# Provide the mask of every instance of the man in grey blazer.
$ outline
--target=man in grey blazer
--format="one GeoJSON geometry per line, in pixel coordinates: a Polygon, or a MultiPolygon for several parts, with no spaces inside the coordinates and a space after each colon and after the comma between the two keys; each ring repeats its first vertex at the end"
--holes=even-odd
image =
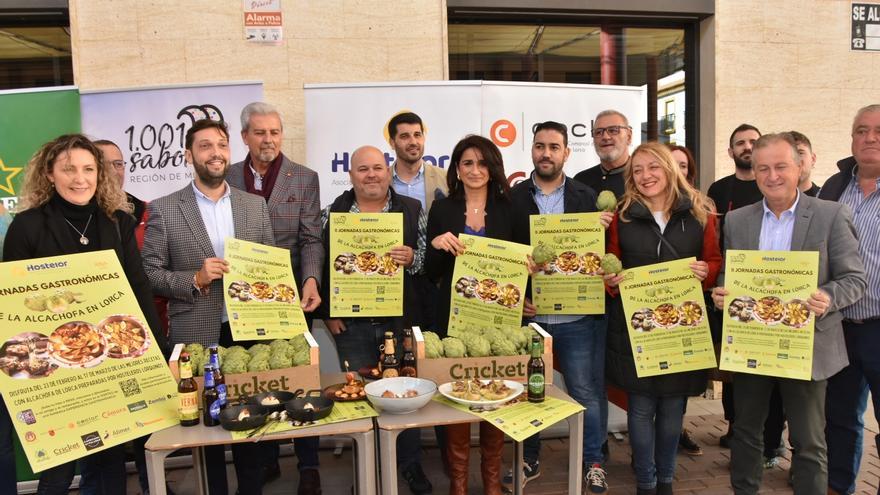
{"type": "MultiPolygon", "coordinates": [[[[324,250],[321,239],[319,182],[317,173],[288,159],[281,151],[283,136],[283,125],[280,113],[275,106],[263,102],[252,102],[241,110],[241,136],[249,151],[244,160],[231,165],[227,180],[232,187],[263,197],[267,205],[277,246],[289,249],[294,275],[300,291],[302,308],[306,313],[307,323],[311,328],[312,317],[310,313],[318,307],[321,301],[319,288],[324,259],[324,250]]],[[[321,493],[318,450],[319,437],[304,437],[293,442],[300,476],[297,495],[312,495],[321,493]]],[[[280,477],[278,442],[260,442],[264,449],[266,481],[280,477]]]]}
{"type": "MultiPolygon", "coordinates": [[[[230,187],[225,180],[229,166],[229,138],[225,123],[204,119],[195,122],[187,132],[185,157],[195,171],[193,182],[176,192],[150,202],[142,256],[146,273],[155,293],[168,298],[169,340],[172,344],[197,342],[203,345],[232,345],[232,339],[223,298],[222,276],[228,271],[228,264],[223,258],[224,240],[230,237],[274,246],[274,239],[266,203],[261,198],[230,187]]],[[[239,493],[243,495],[260,494],[262,490],[262,468],[257,444],[249,443],[232,445],[239,493]]],[[[225,463],[222,447],[206,448],[210,495],[227,495],[225,463]]]]}
{"type": "MultiPolygon", "coordinates": [[[[827,491],[827,463],[824,421],[826,380],[848,364],[840,310],[861,298],[866,288],[866,280],[850,209],[844,205],[813,198],[798,192],[798,182],[802,167],[795,141],[788,133],[763,135],[754,145],[752,160],[758,186],[764,197],[762,201],[728,213],[724,227],[725,249],[819,251],[818,288],[805,302],[816,318],[813,348],[812,380],[808,381],[739,373],[735,375],[735,414],[734,433],[731,443],[731,481],[736,494],[755,494],[760,487],[762,472],[762,431],[772,387],[778,382],[789,424],[794,452],[792,475],[795,494],[821,494],[827,491]]],[[[723,288],[723,273],[712,295],[717,307],[724,308],[724,297],[729,293],[723,288]]]]}

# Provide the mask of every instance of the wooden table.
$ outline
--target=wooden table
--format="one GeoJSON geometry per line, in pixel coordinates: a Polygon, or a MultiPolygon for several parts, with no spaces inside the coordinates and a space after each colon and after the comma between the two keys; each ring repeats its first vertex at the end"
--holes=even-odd
{"type": "MultiPolygon", "coordinates": [[[[425,407],[413,413],[401,415],[382,413],[376,420],[378,428],[379,445],[382,452],[380,458],[381,484],[381,494],[386,495],[397,495],[396,440],[401,431],[407,429],[466,423],[475,423],[481,421],[479,417],[450,407],[432,399],[425,407]]],[[[568,493],[575,494],[581,493],[583,433],[583,410],[566,419],[569,425],[569,474],[568,493]]],[[[515,442],[514,491],[516,495],[522,495],[523,459],[523,446],[521,442],[515,442]]],[[[576,402],[553,385],[547,385],[545,391],[548,396],[572,402],[576,402]]]]}
{"type": "MultiPolygon", "coordinates": [[[[145,444],[149,486],[151,495],[166,495],[165,473],[164,464],[165,458],[174,451],[185,448],[193,449],[193,463],[196,473],[198,494],[207,493],[207,473],[204,461],[204,446],[221,445],[256,441],[252,439],[233,439],[231,433],[218,426],[209,428],[201,424],[193,427],[176,426],[154,433],[145,444]]],[[[350,437],[353,441],[353,459],[356,476],[355,486],[359,495],[376,495],[376,450],[373,419],[369,418],[356,420],[298,429],[266,435],[260,439],[265,441],[294,439],[303,437],[340,435],[350,437]]],[[[331,375],[322,375],[322,383],[327,384],[339,383],[342,379],[341,373],[331,375]]]]}

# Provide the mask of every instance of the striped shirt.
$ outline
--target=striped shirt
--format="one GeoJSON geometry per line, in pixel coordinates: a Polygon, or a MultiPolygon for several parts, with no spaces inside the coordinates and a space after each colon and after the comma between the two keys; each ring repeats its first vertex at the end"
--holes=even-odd
{"type": "Polygon", "coordinates": [[[848,205],[853,212],[853,221],[859,240],[859,251],[864,264],[868,284],[866,292],[863,298],[842,310],[844,317],[859,320],[880,317],[880,179],[877,180],[876,189],[866,198],[858,184],[857,176],[858,166],[853,169],[850,180],[840,197],[839,202],[848,205]]]}

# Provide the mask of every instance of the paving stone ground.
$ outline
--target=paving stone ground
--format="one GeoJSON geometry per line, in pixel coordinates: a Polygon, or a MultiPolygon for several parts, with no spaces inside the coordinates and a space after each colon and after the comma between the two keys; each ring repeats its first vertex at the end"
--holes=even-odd
{"type": "MultiPolygon", "coordinates": [[[[674,490],[677,495],[710,495],[731,493],[728,470],[730,451],[719,446],[718,438],[726,432],[727,425],[721,412],[720,400],[693,398],[689,403],[685,424],[694,438],[703,447],[704,455],[695,457],[679,454],[674,490]]],[[[564,494],[567,488],[567,441],[562,439],[545,440],[542,455],[542,476],[528,484],[524,493],[537,495],[564,494]]],[[[330,448],[320,453],[323,493],[330,495],[349,493],[353,478],[351,452],[346,448],[336,457],[330,448]]],[[[630,450],[625,434],[620,441],[609,435],[612,461],[606,466],[610,488],[609,494],[635,494],[635,477],[630,466],[630,450]]],[[[857,488],[857,494],[877,494],[880,476],[880,459],[874,446],[873,437],[878,431],[877,423],[873,419],[873,412],[870,408],[865,416],[866,426],[864,455],[857,488]]],[[[761,494],[788,494],[793,493],[787,482],[791,456],[787,456],[777,467],[764,471],[761,494]]],[[[266,485],[264,491],[266,495],[292,494],[296,492],[296,459],[293,455],[281,458],[282,477],[266,485]]],[[[434,485],[434,494],[445,494],[448,490],[448,481],[442,471],[438,450],[429,446],[424,453],[423,467],[434,485]]],[[[167,472],[171,487],[179,495],[190,495],[196,493],[191,469],[178,469],[167,472]]],[[[479,452],[477,448],[471,448],[470,494],[482,493],[479,472],[479,452]]],[[[129,476],[129,493],[139,493],[135,476],[129,476]]],[[[505,447],[505,461],[510,463],[512,456],[512,444],[505,447]]],[[[229,465],[230,492],[235,485],[233,469],[229,465]]],[[[400,494],[410,494],[409,490],[401,483],[400,494]]]]}

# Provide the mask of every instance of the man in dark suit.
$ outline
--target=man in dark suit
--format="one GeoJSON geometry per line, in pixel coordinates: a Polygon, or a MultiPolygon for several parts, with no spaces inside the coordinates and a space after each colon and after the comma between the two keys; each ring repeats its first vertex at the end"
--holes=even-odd
{"type": "MultiPolygon", "coordinates": [[[[262,198],[230,187],[225,180],[229,166],[229,138],[225,123],[204,119],[195,122],[187,132],[185,157],[195,171],[193,182],[180,190],[151,202],[143,249],[144,267],[155,293],[169,299],[169,339],[172,344],[197,342],[203,345],[232,345],[232,338],[223,297],[222,277],[228,270],[228,263],[223,259],[224,241],[229,237],[270,245],[275,243],[267,207],[262,198]]],[[[262,470],[258,448],[254,443],[232,445],[239,493],[243,495],[260,494],[262,490],[262,470]]],[[[210,495],[227,495],[227,485],[223,447],[206,449],[210,495]]]]}
{"type": "MultiPolygon", "coordinates": [[[[827,462],[824,430],[826,380],[847,365],[847,354],[841,324],[843,317],[840,310],[859,300],[865,292],[866,280],[850,209],[845,205],[816,199],[798,192],[798,184],[802,166],[795,142],[789,133],[764,135],[755,142],[751,158],[757,184],[764,197],[762,201],[728,212],[724,227],[725,249],[819,251],[818,288],[805,302],[815,317],[812,370],[812,380],[807,381],[741,373],[735,375],[735,407],[736,419],[731,445],[731,482],[736,494],[756,494],[760,486],[762,471],[762,431],[772,388],[778,384],[789,423],[794,453],[792,472],[795,493],[825,493],[827,489],[827,462]]],[[[725,308],[724,298],[729,293],[723,289],[723,275],[712,294],[716,307],[725,308]]]]}
{"type": "MultiPolygon", "coordinates": [[[[319,289],[324,250],[321,242],[318,174],[306,167],[290,160],[282,153],[283,126],[280,114],[274,106],[261,102],[253,102],[244,107],[241,113],[241,136],[250,151],[244,160],[231,166],[227,180],[232,187],[264,197],[269,211],[276,246],[289,249],[295,278],[299,286],[303,310],[310,314],[320,303],[319,289]]],[[[294,442],[300,477],[298,495],[320,494],[319,461],[318,457],[319,437],[306,437],[294,442]]],[[[277,442],[263,442],[266,452],[266,481],[280,476],[277,442]]],[[[311,327],[312,315],[307,314],[307,324],[311,327]]]]}

